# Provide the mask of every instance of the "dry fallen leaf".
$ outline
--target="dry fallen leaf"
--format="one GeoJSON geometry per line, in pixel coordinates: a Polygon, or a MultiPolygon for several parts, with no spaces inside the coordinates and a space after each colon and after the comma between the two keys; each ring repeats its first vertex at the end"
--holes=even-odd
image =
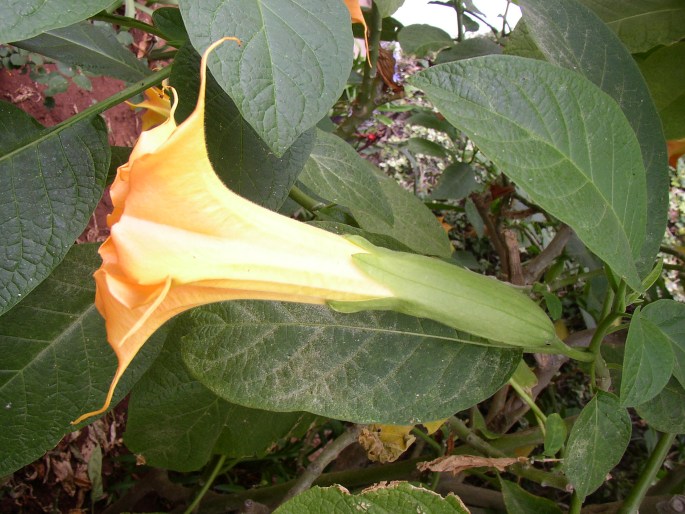
{"type": "Polygon", "coordinates": [[[519,463],[524,463],[528,461],[525,457],[509,458],[491,458],[478,456],[464,455],[454,455],[439,458],[429,462],[424,462],[417,465],[417,468],[421,471],[450,472],[455,475],[465,470],[473,468],[484,467],[495,468],[499,471],[504,471],[506,467],[519,463]]]}

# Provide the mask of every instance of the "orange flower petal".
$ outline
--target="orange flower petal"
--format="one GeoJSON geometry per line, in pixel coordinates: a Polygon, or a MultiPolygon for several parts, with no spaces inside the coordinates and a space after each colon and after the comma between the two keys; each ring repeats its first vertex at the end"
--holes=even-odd
{"type": "Polygon", "coordinates": [[[358,23],[362,24],[364,29],[365,50],[368,59],[369,47],[367,33],[368,33],[368,29],[358,0],[344,0],[350,14],[352,23],[358,23]]]}

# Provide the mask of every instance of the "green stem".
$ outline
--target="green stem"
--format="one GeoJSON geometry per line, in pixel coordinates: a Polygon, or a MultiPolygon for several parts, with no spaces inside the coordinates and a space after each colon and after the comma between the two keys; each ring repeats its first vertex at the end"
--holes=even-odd
{"type": "Polygon", "coordinates": [[[218,459],[212,471],[202,487],[192,502],[187,508],[184,512],[184,514],[192,514],[198,506],[218,475],[224,464],[227,458],[227,455],[221,455],[218,459]]]}
{"type": "Polygon", "coordinates": [[[546,416],[537,405],[535,402],[520,384],[514,379],[510,377],[509,383],[519,396],[530,408],[541,423],[541,428],[544,435],[544,423],[546,423],[547,418],[546,416]]]}
{"type": "MultiPolygon", "coordinates": [[[[115,106],[143,91],[151,87],[160,83],[171,74],[171,66],[167,66],[110,97],[87,108],[79,113],[56,125],[46,129],[40,137],[30,141],[30,145],[36,145],[52,137],[55,133],[60,132],[72,126],[81,121],[102,113],[110,108],[115,106]]],[[[25,146],[21,146],[16,148],[12,151],[3,155],[3,158],[9,158],[14,154],[22,151],[25,146]]]]}
{"type": "Polygon", "coordinates": [[[411,431],[412,434],[421,439],[427,444],[433,448],[438,456],[444,455],[444,449],[440,444],[427,434],[418,428],[414,427],[411,431]]]}
{"type": "Polygon", "coordinates": [[[583,502],[583,498],[582,498],[574,491],[571,498],[571,503],[569,511],[569,514],[580,514],[583,502]]]}
{"type": "Polygon", "coordinates": [[[635,485],[619,510],[619,514],[630,514],[637,513],[640,506],[646,495],[648,490],[662,465],[677,435],[673,433],[663,433],[660,438],[654,450],[650,456],[635,485]]]}
{"type": "Polygon", "coordinates": [[[325,207],[327,205],[315,199],[308,195],[298,187],[293,186],[289,192],[289,197],[294,201],[304,208],[313,213],[325,207]]]}
{"type": "Polygon", "coordinates": [[[128,28],[138,29],[157,36],[165,40],[166,40],[170,37],[154,26],[136,19],[125,16],[123,16],[102,12],[95,15],[90,18],[92,20],[102,21],[128,28]]]}
{"type": "Polygon", "coordinates": [[[458,29],[457,41],[460,42],[464,40],[464,25],[463,20],[464,12],[464,8],[461,0],[454,0],[454,7],[457,15],[457,19],[458,29]]]}
{"type": "Polygon", "coordinates": [[[559,339],[557,339],[547,348],[535,349],[531,350],[531,353],[543,353],[560,354],[581,362],[593,362],[595,359],[595,355],[589,351],[584,349],[579,349],[568,346],[559,339]]]}

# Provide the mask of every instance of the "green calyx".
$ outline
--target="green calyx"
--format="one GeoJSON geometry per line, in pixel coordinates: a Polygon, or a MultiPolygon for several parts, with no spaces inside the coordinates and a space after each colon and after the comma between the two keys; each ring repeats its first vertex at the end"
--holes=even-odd
{"type": "Polygon", "coordinates": [[[363,239],[355,236],[346,237],[368,252],[353,255],[354,263],[367,275],[393,292],[395,297],[356,302],[329,302],[330,307],[339,312],[349,313],[367,310],[391,310],[414,316],[427,318],[440,322],[453,328],[479,336],[501,345],[521,347],[533,351],[548,351],[562,344],[556,337],[553,325],[544,311],[528,297],[507,284],[431,257],[393,251],[377,247],[363,239]]]}

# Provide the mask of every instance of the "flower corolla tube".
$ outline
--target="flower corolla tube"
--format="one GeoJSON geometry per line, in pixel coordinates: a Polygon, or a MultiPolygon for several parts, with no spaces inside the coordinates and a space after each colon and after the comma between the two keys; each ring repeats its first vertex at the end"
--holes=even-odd
{"type": "Polygon", "coordinates": [[[532,300],[502,283],[432,258],[394,252],[376,247],[362,239],[339,236],[283,216],[248,201],[228,189],[216,175],[207,155],[204,126],[207,57],[210,51],[229,37],[210,45],[202,58],[199,98],[192,114],[177,127],[172,113],[163,124],[142,133],[127,163],[120,167],[110,191],[114,208],[107,221],[112,233],[99,249],[103,265],[95,272],[96,292],[95,305],[105,319],[108,341],[117,356],[118,366],[102,408],[79,417],[74,424],[107,411],[119,379],[149,336],[171,317],[194,307],[219,301],[247,299],[327,304],[344,313],[368,309],[389,309],[430,318],[483,337],[520,347],[550,344],[551,322],[532,300]],[[475,306],[474,312],[465,312],[464,305],[475,306]],[[500,322],[493,325],[491,317],[497,316],[500,322]],[[409,282],[404,277],[405,272],[411,275],[409,282]]]}

